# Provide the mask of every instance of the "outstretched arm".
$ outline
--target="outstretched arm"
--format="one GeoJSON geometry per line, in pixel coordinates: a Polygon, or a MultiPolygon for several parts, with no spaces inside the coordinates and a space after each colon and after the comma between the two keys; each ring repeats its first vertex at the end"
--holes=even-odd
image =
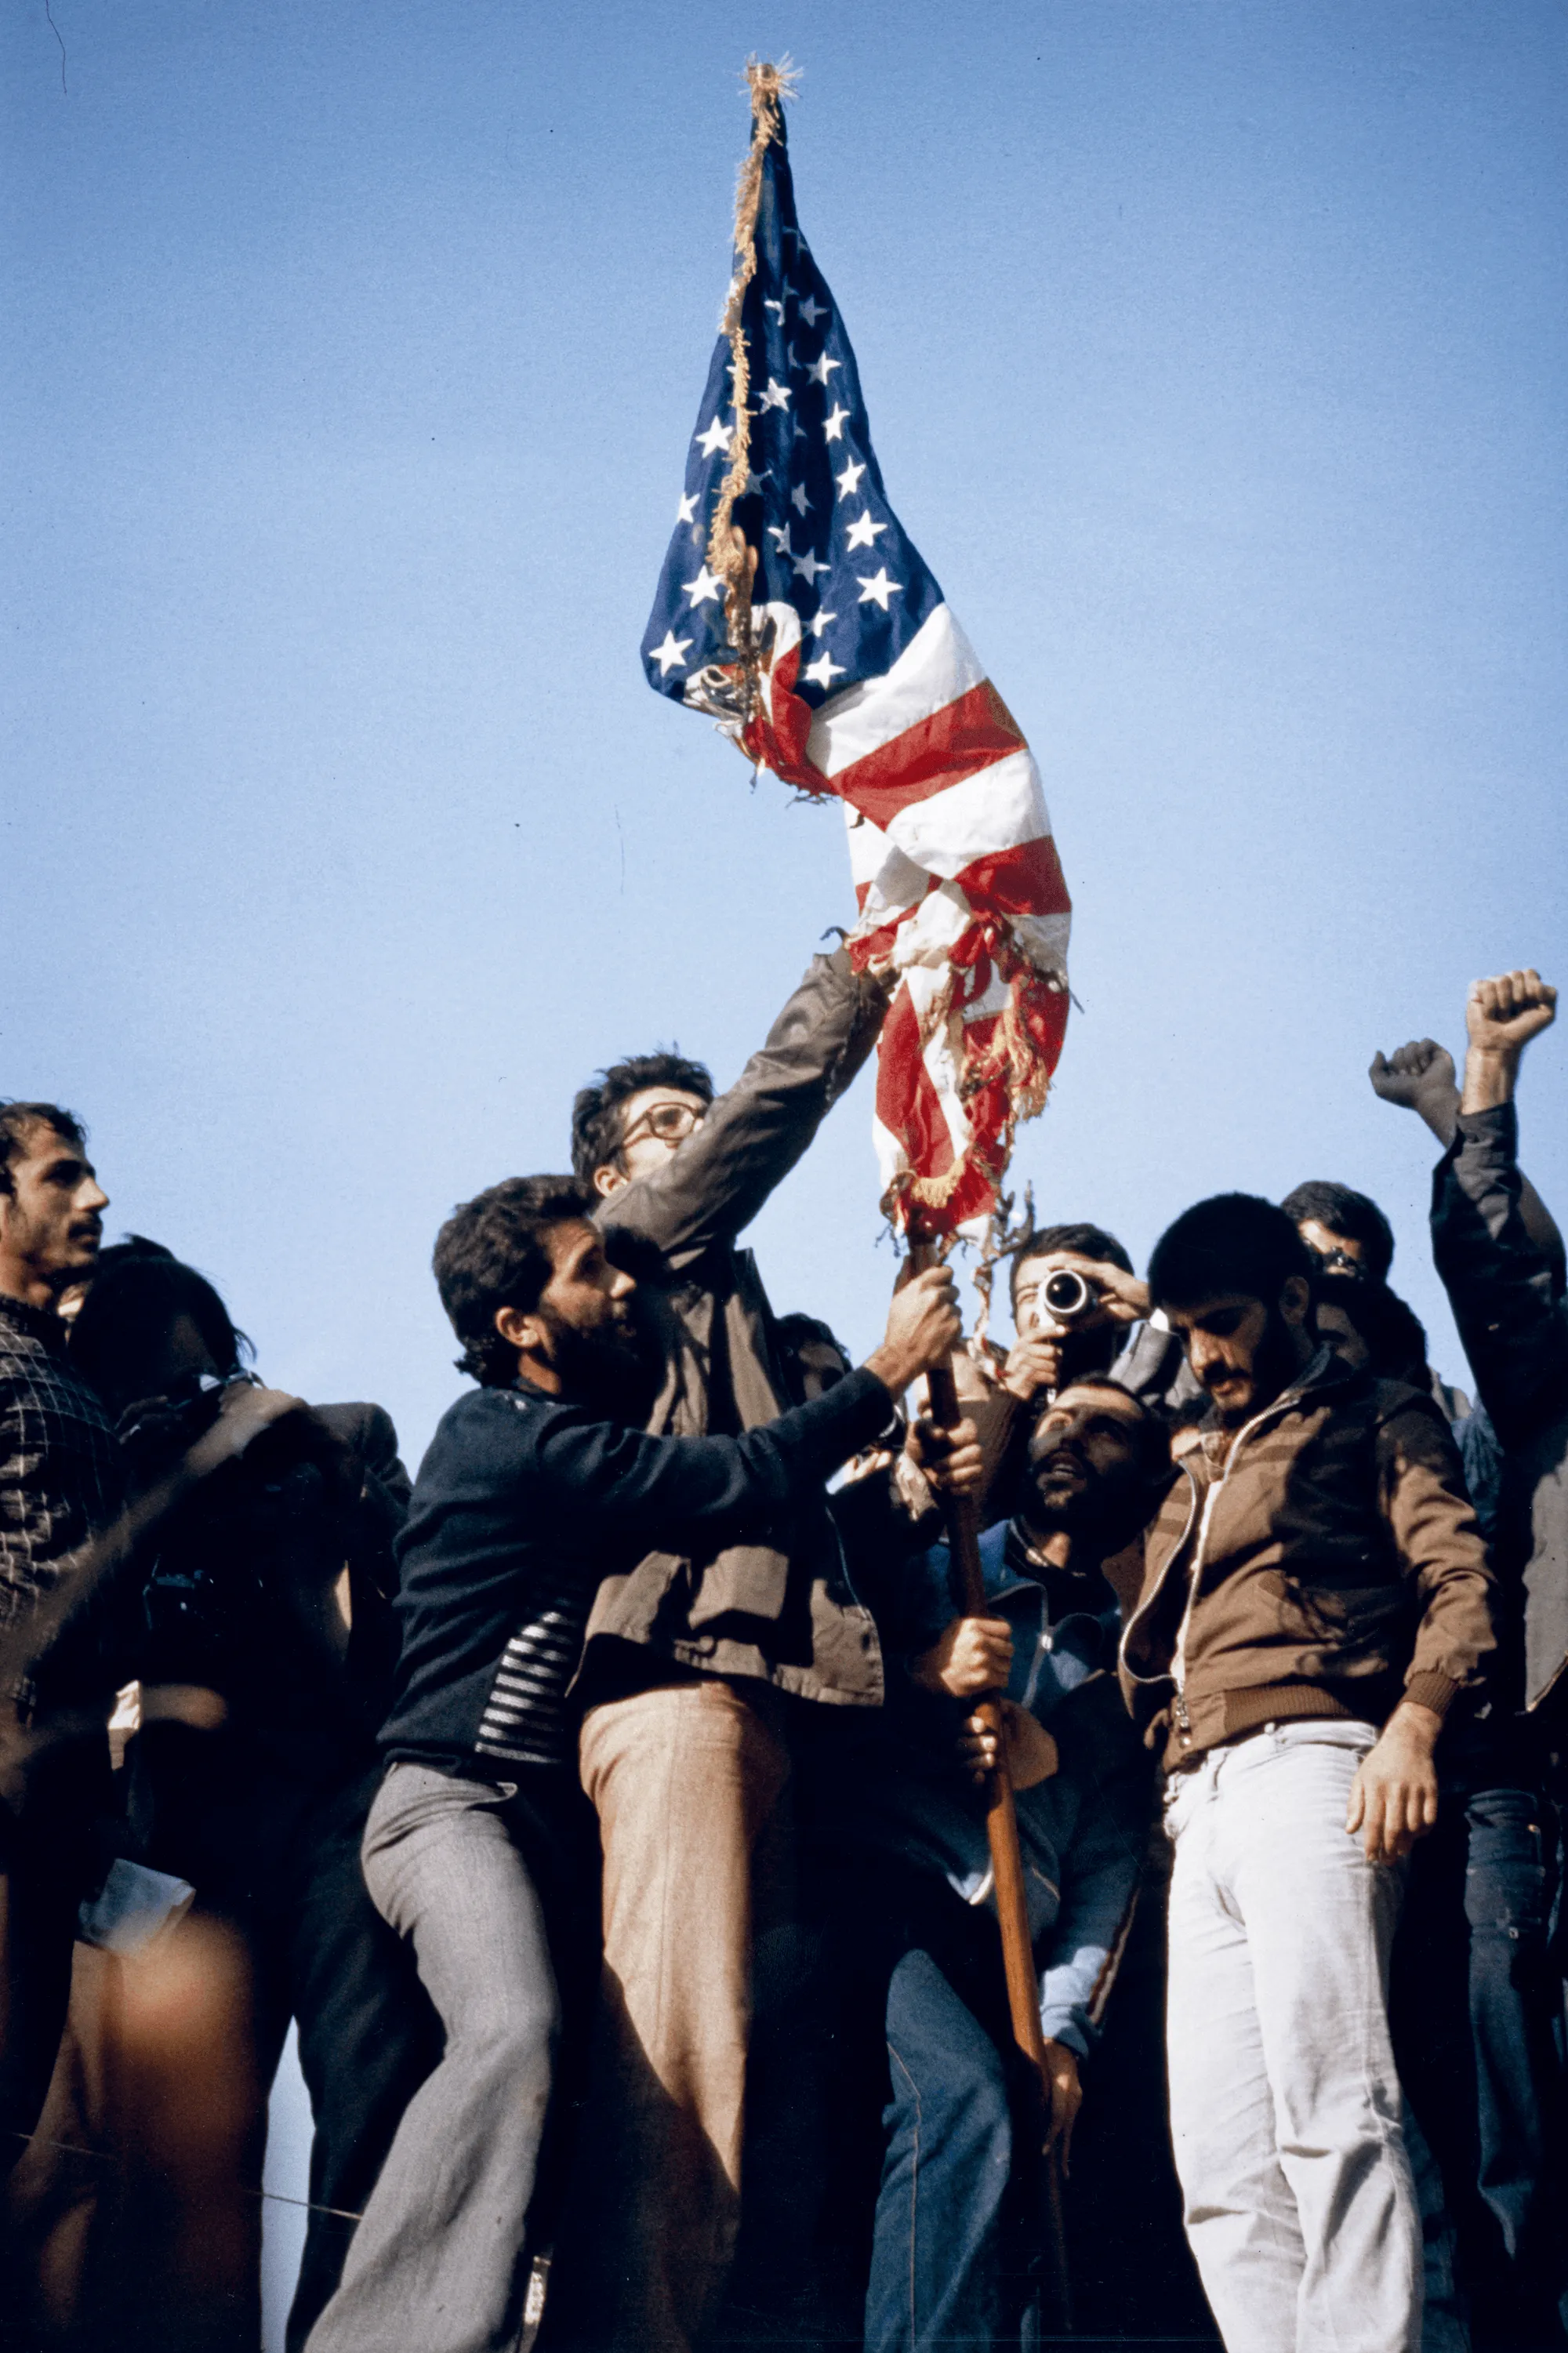
{"type": "Polygon", "coordinates": [[[710,1535],[766,1526],[823,1482],[835,1469],[881,1434],[893,1398],[951,1350],[961,1328],[952,1271],[935,1267],[918,1275],[893,1296],[883,1342],[860,1369],[779,1419],[737,1436],[656,1437],[595,1418],[595,1409],[585,1407],[555,1417],[538,1444],[534,1472],[574,1516],[584,1535],[637,1535],[645,1542],[672,1544],[700,1530],[710,1535]]]}
{"type": "Polygon", "coordinates": [[[882,981],[855,973],[843,949],[816,959],[735,1084],[712,1105],[702,1124],[659,1169],[633,1181],[607,1199],[595,1215],[604,1229],[626,1231],[655,1245],[676,1268],[689,1263],[716,1243],[731,1244],[760,1211],[775,1187],[803,1156],[827,1112],[852,1082],[869,1055],[887,1009],[888,993],[882,981]]]}

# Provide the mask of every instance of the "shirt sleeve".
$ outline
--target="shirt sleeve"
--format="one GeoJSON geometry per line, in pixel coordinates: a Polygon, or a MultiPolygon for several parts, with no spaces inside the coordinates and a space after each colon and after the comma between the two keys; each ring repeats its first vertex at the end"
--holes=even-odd
{"type": "Polygon", "coordinates": [[[622,1231],[655,1247],[677,1268],[693,1261],[716,1244],[731,1244],[807,1149],[823,1119],[865,1063],[885,1015],[887,999],[880,983],[854,972],[844,950],[816,958],[734,1085],[711,1106],[703,1123],[658,1170],[633,1182],[607,1200],[596,1216],[605,1232],[622,1231]]]}

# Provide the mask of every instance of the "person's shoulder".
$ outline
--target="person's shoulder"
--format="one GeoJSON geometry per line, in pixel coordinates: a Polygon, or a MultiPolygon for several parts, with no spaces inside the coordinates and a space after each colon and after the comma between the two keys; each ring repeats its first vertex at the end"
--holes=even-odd
{"type": "Polygon", "coordinates": [[[383,1407],[368,1399],[315,1404],[310,1409],[333,1435],[371,1464],[385,1456],[397,1454],[398,1436],[391,1414],[383,1407]]]}

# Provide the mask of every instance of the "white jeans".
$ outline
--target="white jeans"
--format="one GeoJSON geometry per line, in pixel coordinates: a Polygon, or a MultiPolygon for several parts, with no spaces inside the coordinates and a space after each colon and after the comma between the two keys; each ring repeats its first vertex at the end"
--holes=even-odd
{"type": "Polygon", "coordinates": [[[1387,1965],[1401,1890],[1395,1870],[1369,1862],[1343,1824],[1353,1774],[1376,1736],[1366,1724],[1310,1719],[1272,1725],[1173,1778],[1166,1790],[1166,1827],[1173,1843],[1167,2027],[1173,2133],[1189,2241],[1228,2353],[1417,2353],[1422,2335],[1422,2247],[1386,2015],[1387,1965]]]}

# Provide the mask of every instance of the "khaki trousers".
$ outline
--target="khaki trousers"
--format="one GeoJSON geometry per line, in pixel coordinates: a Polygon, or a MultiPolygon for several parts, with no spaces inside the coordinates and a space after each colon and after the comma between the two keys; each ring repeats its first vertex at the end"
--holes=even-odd
{"type": "Polygon", "coordinates": [[[574,2196],[552,2290],[566,2342],[655,2353],[689,2353],[714,2316],[733,2254],[738,2221],[759,1853],[790,1774],[778,1704],[769,1688],[706,1678],[607,1702],[589,1711],[579,1739],[583,1785],[598,1812],[604,1856],[604,1969],[592,2087],[574,2196]]]}

